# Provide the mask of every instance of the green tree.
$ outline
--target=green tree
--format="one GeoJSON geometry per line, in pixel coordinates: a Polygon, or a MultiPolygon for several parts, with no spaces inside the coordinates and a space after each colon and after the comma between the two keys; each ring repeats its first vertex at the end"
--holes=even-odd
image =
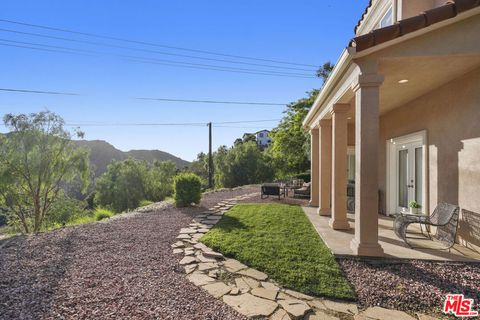
{"type": "Polygon", "coordinates": [[[283,118],[280,122],[278,126],[271,131],[272,143],[268,151],[271,155],[274,161],[277,171],[277,175],[281,177],[301,173],[309,169],[310,165],[309,157],[310,145],[310,138],[308,133],[302,126],[303,120],[313,104],[315,99],[318,94],[319,90],[308,91],[308,96],[288,105],[283,118]]]}
{"type": "Polygon", "coordinates": [[[97,180],[96,191],[96,195],[97,203],[103,206],[111,208],[116,212],[121,212],[130,209],[138,208],[141,200],[144,200],[146,195],[145,188],[145,182],[148,170],[148,166],[146,162],[133,159],[128,159],[123,161],[114,161],[109,164],[105,173],[97,180]]]}
{"type": "Polygon", "coordinates": [[[81,148],[75,148],[71,141],[72,136],[83,137],[83,132],[69,132],[64,127],[64,120],[54,113],[46,111],[37,113],[16,115],[10,114],[5,115],[3,119],[5,126],[11,131],[0,139],[0,200],[8,209],[10,216],[9,220],[20,227],[26,233],[39,232],[53,205],[60,195],[61,185],[72,181],[77,177],[81,178],[84,191],[88,186],[89,168],[88,151],[81,148]]]}
{"type": "Polygon", "coordinates": [[[254,141],[250,141],[236,146],[230,149],[222,147],[217,151],[215,159],[215,182],[218,187],[232,187],[263,182],[267,181],[273,178],[273,169],[270,157],[259,149],[254,141]]]}
{"type": "Polygon", "coordinates": [[[330,61],[327,61],[318,69],[316,73],[317,77],[321,78],[323,82],[324,83],[325,83],[333,70],[334,66],[330,61]]]}
{"type": "Polygon", "coordinates": [[[152,201],[156,202],[164,200],[167,196],[171,196],[173,193],[173,179],[176,174],[177,169],[176,165],[173,161],[169,160],[165,161],[160,161],[156,160],[151,168],[147,172],[145,184],[145,198],[152,201]]]}
{"type": "Polygon", "coordinates": [[[197,156],[196,160],[192,161],[191,166],[190,164],[189,170],[199,176],[202,180],[202,184],[205,185],[207,184],[208,176],[208,157],[209,156],[202,152],[197,155],[197,156]]]}

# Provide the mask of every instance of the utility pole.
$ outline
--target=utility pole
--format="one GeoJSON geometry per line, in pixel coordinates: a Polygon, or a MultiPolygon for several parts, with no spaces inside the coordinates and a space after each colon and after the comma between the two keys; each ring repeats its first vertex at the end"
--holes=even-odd
{"type": "Polygon", "coordinates": [[[208,165],[208,174],[209,184],[209,188],[213,188],[213,167],[212,148],[212,123],[210,122],[206,125],[208,125],[209,131],[209,146],[208,165]]]}

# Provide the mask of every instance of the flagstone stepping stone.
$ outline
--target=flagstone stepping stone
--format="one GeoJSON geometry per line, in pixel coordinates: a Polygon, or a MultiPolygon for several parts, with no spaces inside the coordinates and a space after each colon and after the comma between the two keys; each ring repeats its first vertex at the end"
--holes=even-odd
{"type": "Polygon", "coordinates": [[[202,287],[204,289],[207,291],[216,298],[220,298],[231,291],[231,288],[222,282],[215,282],[217,283],[208,284],[202,287]]]}
{"type": "Polygon", "coordinates": [[[253,278],[257,280],[262,281],[266,280],[269,277],[264,273],[259,271],[251,268],[249,268],[247,269],[241,270],[235,273],[241,274],[252,278],[253,278]]]}
{"type": "Polygon", "coordinates": [[[179,264],[181,265],[185,265],[193,263],[197,261],[195,257],[187,256],[186,256],[181,260],[180,260],[179,264]]]}
{"type": "Polygon", "coordinates": [[[203,251],[203,254],[205,257],[219,259],[224,259],[224,256],[220,253],[212,251],[203,251]]]}
{"type": "Polygon", "coordinates": [[[311,311],[311,310],[310,306],[303,301],[302,300],[294,299],[289,299],[285,300],[279,300],[278,302],[282,307],[288,313],[295,319],[302,318],[307,312],[311,311]]]}
{"type": "Polygon", "coordinates": [[[198,234],[193,234],[192,237],[193,240],[197,240],[198,241],[203,235],[204,234],[200,234],[196,233],[198,234]]]}
{"type": "Polygon", "coordinates": [[[264,287],[266,289],[277,291],[281,290],[280,289],[278,286],[270,282],[268,282],[262,281],[261,283],[262,287],[264,287]]]}
{"type": "Polygon", "coordinates": [[[214,278],[218,278],[219,272],[219,270],[217,269],[213,270],[211,270],[208,274],[210,277],[214,278]]]}
{"type": "Polygon", "coordinates": [[[414,320],[416,319],[404,312],[396,310],[388,309],[380,307],[371,307],[359,314],[368,318],[382,320],[388,319],[403,320],[414,320]]]}
{"type": "Polygon", "coordinates": [[[240,291],[237,287],[233,286],[232,285],[230,293],[228,294],[233,295],[237,295],[241,292],[240,291]]]}
{"type": "Polygon", "coordinates": [[[191,237],[187,234],[179,234],[181,235],[177,236],[177,239],[191,239],[191,237]]]}
{"type": "Polygon", "coordinates": [[[224,263],[225,268],[230,272],[235,273],[243,269],[245,269],[248,267],[237,260],[233,259],[226,259],[224,263]]]}
{"type": "Polygon", "coordinates": [[[202,262],[206,263],[207,262],[216,262],[216,259],[212,258],[205,257],[202,253],[198,254],[196,256],[199,261],[202,262]]]}
{"type": "Polygon", "coordinates": [[[292,319],[285,310],[281,309],[276,310],[274,314],[270,316],[269,320],[290,320],[292,319]]]}
{"type": "Polygon", "coordinates": [[[190,274],[191,273],[196,269],[197,265],[198,264],[189,264],[191,265],[187,265],[184,267],[185,269],[186,274],[190,274]]]}
{"type": "Polygon", "coordinates": [[[206,218],[207,220],[208,221],[215,222],[215,223],[219,221],[222,217],[220,216],[215,215],[211,215],[206,218]]]}
{"type": "Polygon", "coordinates": [[[242,278],[249,286],[249,287],[253,289],[256,288],[260,287],[260,283],[257,281],[251,278],[246,277],[242,277],[242,278]]]}
{"type": "Polygon", "coordinates": [[[243,293],[245,293],[249,291],[250,290],[250,286],[245,282],[243,278],[235,278],[235,282],[238,289],[243,293]]]}
{"type": "Polygon", "coordinates": [[[190,228],[182,228],[179,233],[182,234],[189,234],[196,233],[197,231],[196,229],[190,228]]]}
{"type": "Polygon", "coordinates": [[[314,298],[310,296],[304,294],[291,290],[285,290],[285,293],[289,295],[298,299],[307,300],[313,300],[314,298]]]}
{"type": "Polygon", "coordinates": [[[194,251],[190,250],[185,250],[184,254],[186,255],[184,256],[193,256],[194,255],[194,251]]]}
{"type": "Polygon", "coordinates": [[[170,246],[173,248],[181,248],[185,247],[185,245],[182,241],[178,241],[170,246]]]}
{"type": "Polygon", "coordinates": [[[326,312],[320,311],[316,311],[318,312],[307,314],[304,318],[304,320],[340,320],[340,318],[324,313],[326,312]]]}
{"type": "Polygon", "coordinates": [[[291,299],[292,297],[287,295],[283,292],[279,292],[277,298],[277,299],[282,300],[291,299]]]}
{"type": "Polygon", "coordinates": [[[326,300],[326,299],[321,301],[325,307],[327,309],[332,310],[343,313],[358,314],[358,309],[356,304],[352,303],[346,303],[329,300],[326,300]]]}
{"type": "Polygon", "coordinates": [[[193,246],[195,249],[199,249],[201,250],[205,249],[209,249],[207,246],[202,243],[198,243],[193,246]]]}
{"type": "Polygon", "coordinates": [[[182,249],[176,248],[178,249],[174,249],[173,252],[175,254],[179,254],[184,252],[183,249],[182,249]]]}
{"type": "Polygon", "coordinates": [[[274,312],[278,305],[277,303],[269,300],[256,297],[248,293],[247,293],[236,296],[228,295],[223,296],[223,301],[230,306],[240,313],[248,317],[267,317],[274,312]]]}
{"type": "Polygon", "coordinates": [[[259,297],[275,301],[276,297],[277,297],[278,291],[274,290],[267,289],[259,287],[252,290],[251,293],[252,294],[259,297]]]}
{"type": "Polygon", "coordinates": [[[187,276],[187,279],[191,282],[198,286],[202,286],[206,285],[210,283],[216,282],[216,280],[211,277],[208,276],[203,273],[196,271],[187,276]]]}
{"type": "Polygon", "coordinates": [[[206,271],[211,270],[219,267],[218,266],[218,265],[214,263],[199,263],[198,266],[198,270],[201,271],[206,271]]]}
{"type": "Polygon", "coordinates": [[[206,233],[211,229],[209,228],[201,228],[200,230],[199,228],[197,232],[200,233],[206,233]]]}

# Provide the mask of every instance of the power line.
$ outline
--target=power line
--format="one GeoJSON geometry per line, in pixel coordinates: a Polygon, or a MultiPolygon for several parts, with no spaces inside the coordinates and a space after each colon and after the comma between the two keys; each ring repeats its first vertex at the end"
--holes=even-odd
{"type": "Polygon", "coordinates": [[[227,101],[205,100],[200,100],[182,99],[160,98],[136,98],[134,99],[143,100],[159,101],[166,102],[178,102],[195,103],[216,104],[225,104],[246,105],[254,105],[275,106],[286,106],[287,104],[278,103],[260,102],[247,102],[231,101],[227,101]]]}
{"type": "MultiPolygon", "coordinates": [[[[207,122],[203,123],[112,123],[104,122],[76,121],[66,122],[66,125],[71,126],[90,126],[95,127],[118,126],[205,126],[208,124],[207,122]]],[[[214,126],[225,127],[229,127],[221,125],[228,124],[256,123],[269,122],[276,122],[281,120],[279,119],[264,119],[262,120],[249,120],[237,121],[215,122],[211,122],[214,126]]]]}
{"type": "Polygon", "coordinates": [[[310,64],[297,63],[278,60],[260,58],[228,54],[204,50],[193,49],[166,45],[149,42],[115,37],[96,34],[92,33],[82,32],[66,29],[42,25],[34,24],[11,20],[4,19],[0,19],[0,22],[26,26],[31,27],[67,33],[80,35],[123,42],[159,47],[192,52],[221,56],[260,61],[270,62],[280,64],[314,67],[318,67],[318,66],[310,64]]]}
{"type": "Polygon", "coordinates": [[[58,95],[64,95],[75,96],[79,96],[79,94],[75,93],[60,92],[48,91],[29,90],[21,89],[1,88],[0,87],[0,91],[12,92],[25,93],[41,94],[58,95]]]}
{"type": "Polygon", "coordinates": [[[71,42],[88,44],[93,45],[107,47],[125,49],[135,51],[145,52],[158,54],[172,56],[204,60],[246,65],[257,66],[272,68],[293,70],[300,71],[307,71],[314,72],[316,70],[293,67],[279,66],[264,64],[229,60],[213,58],[201,57],[197,56],[174,53],[170,53],[162,51],[144,49],[110,44],[83,40],[74,39],[62,37],[41,34],[1,28],[0,29],[1,32],[6,32],[10,33],[26,35],[38,37],[58,40],[71,42]]]}
{"type": "MultiPolygon", "coordinates": [[[[188,68],[238,73],[263,75],[300,78],[316,78],[307,74],[271,71],[272,70],[260,70],[210,65],[175,61],[132,56],[128,55],[110,54],[114,56],[119,57],[125,60],[142,63],[188,68]]],[[[67,54],[84,55],[100,55],[109,54],[91,50],[86,50],[66,47],[19,41],[4,39],[0,39],[0,41],[7,42],[9,43],[0,43],[0,45],[10,47],[23,48],[50,52],[54,52],[67,54]]]]}

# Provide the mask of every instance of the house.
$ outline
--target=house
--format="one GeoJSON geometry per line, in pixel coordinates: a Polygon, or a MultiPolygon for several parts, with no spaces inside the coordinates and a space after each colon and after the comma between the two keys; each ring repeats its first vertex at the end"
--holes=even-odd
{"type": "Polygon", "coordinates": [[[330,215],[329,226],[336,231],[350,228],[347,218],[347,179],[354,180],[355,190],[354,236],[349,246],[354,255],[381,256],[384,251],[379,241],[379,214],[389,215],[404,210],[413,199],[420,204],[424,213],[431,213],[440,201],[458,205],[461,210],[458,233],[458,242],[480,252],[480,0],[371,0],[355,29],[355,35],[341,55],[330,76],[302,124],[311,133],[311,163],[312,181],[311,206],[318,206],[319,215],[330,215]]]}
{"type": "Polygon", "coordinates": [[[243,141],[247,141],[252,138],[250,137],[255,137],[255,140],[258,146],[262,147],[266,147],[270,144],[272,140],[269,136],[269,130],[262,130],[254,133],[245,133],[242,138],[243,138],[243,141]]]}

